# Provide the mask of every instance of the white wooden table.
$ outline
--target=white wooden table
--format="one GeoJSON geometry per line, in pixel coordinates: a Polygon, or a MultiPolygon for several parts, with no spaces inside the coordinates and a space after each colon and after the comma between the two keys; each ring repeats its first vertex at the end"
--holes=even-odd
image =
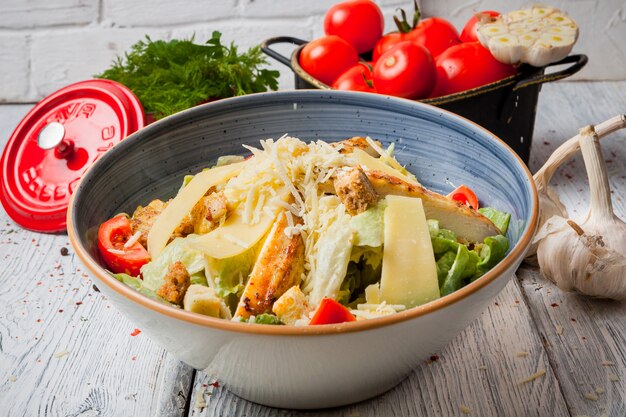
{"type": "MultiPolygon", "coordinates": [[[[0,208],[0,416],[245,416],[481,416],[626,417],[626,303],[600,301],[562,292],[541,277],[537,270],[525,265],[483,315],[446,347],[396,388],[377,398],[344,408],[311,412],[298,412],[261,407],[234,396],[213,379],[186,366],[141,334],[133,336],[135,326],[121,315],[93,285],[72,250],[66,235],[45,235],[19,229],[0,208]],[[546,375],[524,385],[517,382],[543,369],[546,375]],[[67,257],[60,254],[63,247],[70,249],[67,257]]],[[[560,142],[574,135],[578,128],[626,112],[626,82],[582,83],[547,84],[541,93],[530,165],[534,172],[560,142]]],[[[626,131],[602,141],[614,192],[615,211],[622,219],[626,218],[626,131]]],[[[582,160],[580,156],[557,173],[553,181],[574,216],[585,213],[588,193],[582,160]]],[[[4,145],[10,133],[30,106],[4,105],[0,107],[0,145],[4,145]]]]}

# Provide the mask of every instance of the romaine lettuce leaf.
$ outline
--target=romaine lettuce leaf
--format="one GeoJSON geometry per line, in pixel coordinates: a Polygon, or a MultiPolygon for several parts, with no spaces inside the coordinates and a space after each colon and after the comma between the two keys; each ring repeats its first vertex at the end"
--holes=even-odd
{"type": "MultiPolygon", "coordinates": [[[[164,278],[167,272],[169,265],[177,261],[182,262],[191,276],[195,276],[203,274],[207,264],[204,254],[200,251],[194,248],[193,242],[196,237],[195,235],[190,235],[185,238],[177,238],[166,246],[157,258],[142,267],[141,271],[143,278],[143,285],[150,290],[155,291],[164,284],[164,278]]],[[[198,280],[197,276],[194,280],[198,280]]]]}
{"type": "Polygon", "coordinates": [[[253,320],[249,320],[249,322],[257,324],[276,325],[283,325],[283,324],[278,318],[278,317],[272,314],[271,314],[264,313],[259,315],[255,316],[253,320]]]}
{"type": "Polygon", "coordinates": [[[511,216],[510,213],[499,211],[493,208],[489,207],[479,208],[478,210],[481,214],[490,219],[502,233],[503,235],[507,232],[511,216]]]}
{"type": "Polygon", "coordinates": [[[116,274],[110,274],[121,282],[130,287],[141,294],[164,304],[179,308],[179,307],[167,301],[161,297],[157,295],[154,291],[147,288],[143,285],[143,281],[139,278],[130,276],[130,275],[122,273],[116,274]]]}
{"type": "Polygon", "coordinates": [[[208,263],[207,274],[214,284],[214,288],[217,294],[224,298],[231,294],[235,294],[240,295],[244,288],[250,273],[252,270],[257,257],[257,245],[236,256],[219,260],[215,259],[208,259],[208,263]]]}
{"type": "Polygon", "coordinates": [[[485,238],[484,243],[480,250],[480,260],[477,264],[477,268],[472,280],[474,280],[481,276],[492,268],[504,258],[509,248],[509,241],[505,236],[499,235],[485,238]]]}
{"type": "Polygon", "coordinates": [[[383,222],[386,205],[385,200],[380,200],[379,202],[360,214],[353,216],[350,220],[350,225],[355,232],[354,246],[359,246],[380,247],[383,243],[384,227],[383,222]]]}

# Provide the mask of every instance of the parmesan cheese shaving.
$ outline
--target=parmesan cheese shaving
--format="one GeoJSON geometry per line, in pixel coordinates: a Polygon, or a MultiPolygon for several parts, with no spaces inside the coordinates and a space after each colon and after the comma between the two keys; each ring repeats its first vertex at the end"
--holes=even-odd
{"type": "Polygon", "coordinates": [[[69,351],[67,349],[63,349],[63,350],[58,351],[55,353],[53,355],[54,358],[61,358],[65,356],[69,355],[69,351]]]}
{"type": "Polygon", "coordinates": [[[589,393],[585,393],[584,396],[587,400],[593,401],[597,401],[599,397],[593,392],[587,392],[589,393]]]}
{"type": "Polygon", "coordinates": [[[546,373],[545,369],[541,369],[537,371],[537,372],[530,376],[526,378],[519,381],[518,380],[518,385],[523,385],[527,383],[531,382],[545,375],[546,373]]]}
{"type": "Polygon", "coordinates": [[[612,373],[608,375],[608,379],[612,382],[618,382],[619,380],[618,376],[617,375],[612,373]]]}
{"type": "Polygon", "coordinates": [[[141,233],[142,232],[138,231],[131,236],[123,246],[125,248],[129,248],[135,244],[139,239],[141,237],[141,233]]]}

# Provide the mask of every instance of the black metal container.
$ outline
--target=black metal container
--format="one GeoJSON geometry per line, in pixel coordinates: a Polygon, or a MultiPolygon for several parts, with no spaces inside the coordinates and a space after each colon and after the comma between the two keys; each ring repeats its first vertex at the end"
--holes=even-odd
{"type": "MultiPolygon", "coordinates": [[[[419,101],[445,109],[471,120],[484,127],[503,140],[528,164],[539,92],[543,83],[559,80],[574,74],[587,64],[587,55],[570,55],[562,60],[542,67],[534,67],[522,64],[517,74],[492,83],[458,93],[419,101]],[[548,74],[544,73],[547,67],[571,64],[566,68],[548,74]]],[[[295,74],[295,89],[330,89],[330,87],[305,72],[299,64],[299,55],[307,41],[292,37],[283,36],[267,39],[260,44],[263,52],[292,69],[295,74]],[[289,58],[270,48],[272,44],[289,43],[297,46],[289,58]]]]}

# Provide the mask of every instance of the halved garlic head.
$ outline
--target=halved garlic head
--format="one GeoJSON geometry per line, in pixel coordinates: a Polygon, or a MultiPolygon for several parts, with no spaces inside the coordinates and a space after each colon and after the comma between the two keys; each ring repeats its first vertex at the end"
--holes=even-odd
{"type": "Polygon", "coordinates": [[[578,27],[572,19],[556,8],[535,6],[528,9],[517,10],[497,17],[493,22],[478,25],[478,38],[482,45],[489,49],[492,54],[498,61],[508,64],[515,64],[526,63],[538,67],[563,59],[570,53],[578,37],[578,27]]]}

